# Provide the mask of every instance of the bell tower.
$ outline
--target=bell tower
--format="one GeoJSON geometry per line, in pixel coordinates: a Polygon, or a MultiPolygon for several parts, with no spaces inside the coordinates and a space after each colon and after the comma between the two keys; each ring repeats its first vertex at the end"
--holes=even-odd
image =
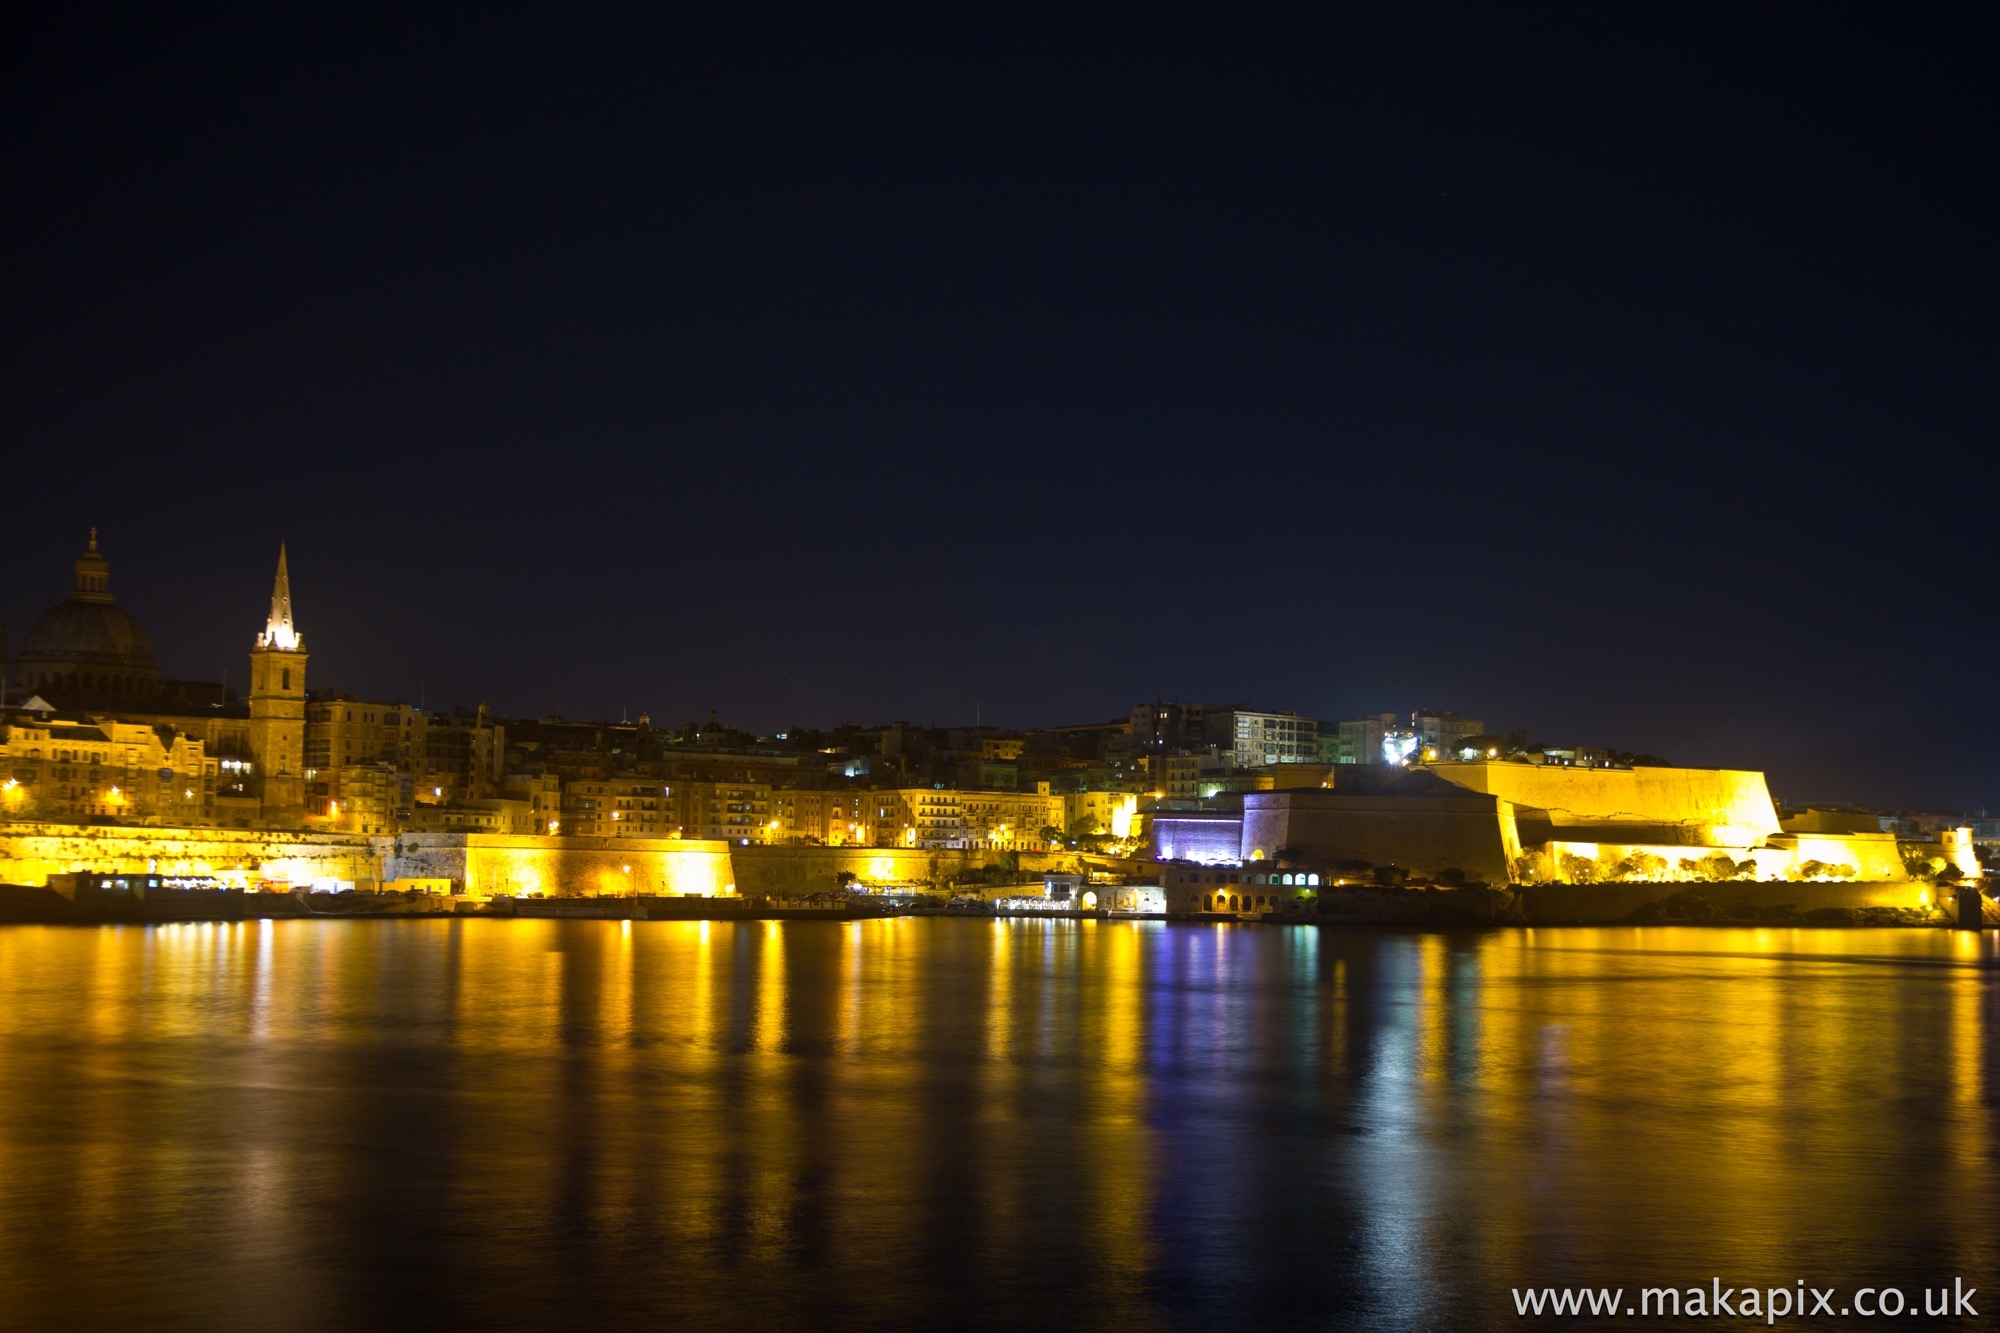
{"type": "Polygon", "coordinates": [[[249,742],[261,787],[263,816],[267,821],[296,824],[303,819],[305,795],[303,763],[306,710],[305,674],[308,658],[293,620],[285,548],[281,545],[267,625],[250,654],[251,672],[249,742]]]}

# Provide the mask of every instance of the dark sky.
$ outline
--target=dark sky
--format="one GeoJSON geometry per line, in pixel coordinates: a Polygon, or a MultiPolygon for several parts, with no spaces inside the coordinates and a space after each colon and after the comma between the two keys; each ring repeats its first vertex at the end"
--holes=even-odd
{"type": "Polygon", "coordinates": [[[752,728],[884,719],[1029,725],[1110,717],[1151,696],[1247,700],[1321,715],[1447,707],[1538,737],[1767,770],[1780,797],[2000,807],[1989,535],[1996,422],[1996,46],[1990,6],[1392,7],[1291,19],[931,6],[897,17],[716,8],[638,20],[460,10],[21,6],[0,36],[0,439],[8,475],[1,612],[16,638],[63,591],[87,526],[102,527],[118,597],[149,626],[168,675],[240,678],[282,538],[316,685],[515,711],[723,718],[752,728]]]}

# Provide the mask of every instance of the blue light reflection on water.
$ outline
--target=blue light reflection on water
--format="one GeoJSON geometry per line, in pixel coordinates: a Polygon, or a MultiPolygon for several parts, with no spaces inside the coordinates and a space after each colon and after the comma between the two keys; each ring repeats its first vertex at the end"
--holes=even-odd
{"type": "Polygon", "coordinates": [[[1995,1279],[1994,942],[1941,932],[1635,929],[1432,934],[1231,925],[909,919],[852,923],[294,922],[90,929],[0,928],[0,1299],[31,1326],[495,1326],[711,1324],[937,1325],[965,1320],[1151,1326],[1483,1326],[1512,1319],[1506,1289],[1531,1283],[1851,1282],[1995,1279]]]}

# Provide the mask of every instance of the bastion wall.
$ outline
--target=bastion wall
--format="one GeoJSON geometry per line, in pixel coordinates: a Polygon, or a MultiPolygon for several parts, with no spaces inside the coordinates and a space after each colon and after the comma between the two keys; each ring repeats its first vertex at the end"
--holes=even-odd
{"type": "Polygon", "coordinates": [[[1432,764],[1426,771],[1459,787],[1504,799],[1522,812],[1545,811],[1558,824],[1588,825],[1623,824],[1676,826],[1695,834],[1700,845],[1719,847],[1752,847],[1781,832],[1777,814],[1762,772],[1655,767],[1624,769],[1581,768],[1506,762],[1432,764]]]}
{"type": "Polygon", "coordinates": [[[1667,883],[1627,882],[1604,884],[1541,883],[1519,889],[1522,914],[1529,924],[1606,924],[1625,921],[1643,906],[1683,893],[1696,894],[1738,917],[1788,906],[1802,913],[1825,908],[1855,909],[1875,907],[1921,909],[1932,906],[1939,892],[1931,885],[1905,879],[1901,881],[1868,883],[1822,882],[1746,881],[1711,883],[1667,883]]]}
{"type": "Polygon", "coordinates": [[[1243,859],[1275,860],[1280,849],[1290,849],[1307,863],[1328,866],[1348,859],[1398,867],[1430,877],[1450,868],[1492,883],[1507,882],[1509,853],[1499,802],[1486,795],[1342,795],[1338,790],[1308,789],[1246,794],[1242,841],[1243,859]]]}
{"type": "MultiPolygon", "coordinates": [[[[936,876],[950,882],[968,871],[999,863],[1001,852],[867,847],[753,846],[731,848],[740,892],[748,896],[791,897],[835,891],[844,871],[865,885],[912,885],[931,882],[936,876]]],[[[1032,879],[1044,871],[1076,861],[1074,854],[1017,853],[1021,875],[1032,879]]]]}
{"type": "Polygon", "coordinates": [[[390,845],[384,860],[386,879],[451,879],[472,896],[627,896],[631,894],[725,896],[739,892],[728,842],[678,839],[575,837],[465,833],[408,833],[382,841],[390,845]]]}
{"type": "Polygon", "coordinates": [[[190,829],[25,822],[0,825],[0,883],[42,886],[54,875],[82,872],[214,877],[244,889],[271,882],[304,886],[313,882],[374,880],[378,875],[377,840],[361,835],[318,832],[280,832],[215,828],[190,829]]]}

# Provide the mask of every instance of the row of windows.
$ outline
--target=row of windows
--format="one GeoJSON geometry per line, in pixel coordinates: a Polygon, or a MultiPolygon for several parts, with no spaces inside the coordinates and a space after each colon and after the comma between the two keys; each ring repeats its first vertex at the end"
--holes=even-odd
{"type": "Polygon", "coordinates": [[[1322,884],[1320,874],[1312,872],[1267,872],[1244,875],[1235,871],[1215,871],[1206,873],[1196,871],[1179,882],[1226,884],[1233,885],[1238,883],[1276,885],[1295,887],[1318,887],[1322,884]]]}
{"type": "Polygon", "coordinates": [[[88,693],[130,694],[139,692],[144,686],[144,678],[136,675],[82,672],[78,673],[37,672],[23,683],[37,689],[73,690],[88,693]]]}
{"type": "Polygon", "coordinates": [[[1203,910],[1212,911],[1268,910],[1281,906],[1280,901],[1275,896],[1251,895],[1209,894],[1203,896],[1203,910]]]}

